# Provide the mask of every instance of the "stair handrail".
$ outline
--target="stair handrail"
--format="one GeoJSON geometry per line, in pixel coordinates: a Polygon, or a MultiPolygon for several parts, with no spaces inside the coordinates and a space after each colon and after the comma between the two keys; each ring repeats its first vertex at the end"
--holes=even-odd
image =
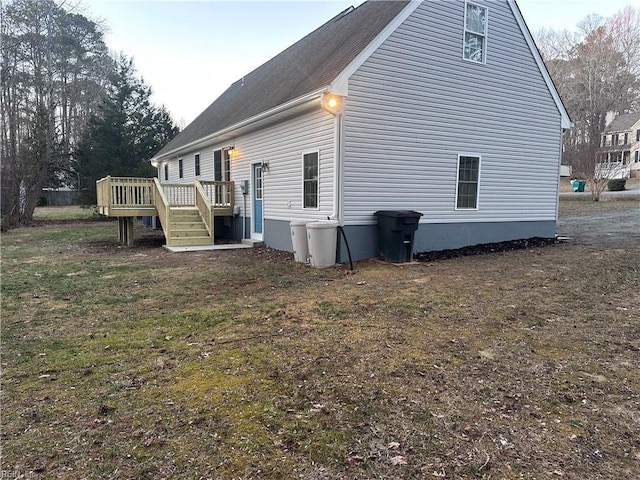
{"type": "Polygon", "coordinates": [[[154,177],[154,183],[155,187],[154,192],[154,203],[159,216],[165,237],[169,243],[171,237],[170,226],[170,205],[165,195],[161,184],[158,178],[154,177]]]}
{"type": "Polygon", "coordinates": [[[214,244],[214,222],[212,205],[201,182],[196,179],[194,183],[195,189],[195,204],[204,222],[206,228],[211,238],[211,243],[214,244]]]}

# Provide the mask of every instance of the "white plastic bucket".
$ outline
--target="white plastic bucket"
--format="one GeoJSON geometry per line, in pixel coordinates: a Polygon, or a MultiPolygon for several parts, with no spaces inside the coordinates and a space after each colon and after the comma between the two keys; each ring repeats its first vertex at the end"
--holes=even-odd
{"type": "Polygon", "coordinates": [[[290,224],[291,237],[294,256],[295,261],[304,263],[308,263],[309,253],[307,235],[306,221],[291,221],[290,224]]]}
{"type": "Polygon", "coordinates": [[[309,255],[309,259],[312,266],[318,268],[329,267],[335,265],[337,241],[337,229],[338,221],[326,220],[328,221],[318,221],[306,224],[309,255]]]}

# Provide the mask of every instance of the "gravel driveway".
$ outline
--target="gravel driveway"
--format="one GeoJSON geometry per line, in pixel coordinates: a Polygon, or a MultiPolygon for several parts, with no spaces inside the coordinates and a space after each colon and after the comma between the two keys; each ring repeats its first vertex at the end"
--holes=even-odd
{"type": "Polygon", "coordinates": [[[636,244],[640,247],[640,196],[637,200],[631,199],[608,201],[602,201],[597,204],[579,202],[575,202],[579,208],[572,208],[564,209],[567,213],[563,213],[562,205],[557,228],[559,236],[569,237],[573,242],[581,244],[636,244]]]}

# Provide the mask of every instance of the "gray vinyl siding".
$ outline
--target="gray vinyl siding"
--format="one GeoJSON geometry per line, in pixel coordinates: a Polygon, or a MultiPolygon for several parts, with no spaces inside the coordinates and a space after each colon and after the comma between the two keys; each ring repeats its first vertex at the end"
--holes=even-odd
{"type": "Polygon", "coordinates": [[[464,2],[443,2],[424,2],[374,53],[349,79],[349,94],[345,103],[344,158],[344,212],[346,225],[374,223],[373,212],[384,209],[408,209],[423,212],[422,223],[435,223],[556,220],[556,215],[561,133],[560,114],[507,2],[473,2],[488,7],[488,27],[486,64],[476,64],[462,59],[464,2]],[[481,156],[478,210],[455,210],[458,154],[481,156]]]}
{"type": "MultiPolygon", "coordinates": [[[[242,205],[242,196],[239,185],[240,180],[251,179],[251,165],[263,161],[269,164],[268,171],[263,174],[264,191],[263,206],[263,216],[265,220],[311,220],[324,219],[333,213],[334,147],[334,117],[317,106],[316,109],[312,111],[275,125],[238,138],[234,142],[238,153],[232,158],[231,169],[231,177],[236,183],[236,204],[242,205]],[[319,209],[303,209],[303,153],[319,151],[319,209]]],[[[251,215],[250,197],[247,201],[249,215],[251,215]]]]}
{"type": "MultiPolygon", "coordinates": [[[[269,169],[263,176],[264,193],[263,204],[263,216],[265,220],[317,220],[324,219],[333,214],[334,208],[334,117],[316,105],[314,110],[252,133],[208,147],[186,152],[169,161],[169,180],[164,182],[164,166],[160,167],[161,180],[165,183],[193,183],[195,179],[194,154],[200,152],[201,172],[198,180],[214,180],[214,151],[235,145],[235,152],[231,160],[231,180],[235,182],[235,204],[243,208],[243,196],[240,186],[241,180],[251,180],[251,164],[268,161],[269,169]],[[303,209],[303,175],[302,171],[303,153],[319,151],[319,209],[303,209]],[[178,158],[182,158],[184,163],[184,178],[178,178],[178,158]]],[[[252,215],[251,195],[246,195],[247,217],[252,215]]]]}
{"type": "Polygon", "coordinates": [[[159,176],[161,183],[193,183],[196,178],[203,180],[213,179],[213,148],[207,148],[187,152],[168,162],[169,166],[169,179],[165,182],[164,173],[164,162],[159,169],[159,176]],[[199,177],[195,177],[195,161],[194,154],[200,153],[200,171],[201,173],[199,177]],[[179,157],[183,159],[183,178],[179,178],[178,161],[179,157]]]}

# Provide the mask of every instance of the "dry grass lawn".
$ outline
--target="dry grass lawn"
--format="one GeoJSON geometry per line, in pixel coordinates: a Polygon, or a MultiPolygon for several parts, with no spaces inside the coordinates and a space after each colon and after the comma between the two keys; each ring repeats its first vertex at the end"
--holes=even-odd
{"type": "Polygon", "coordinates": [[[171,254],[160,248],[161,238],[140,228],[137,248],[127,249],[116,246],[114,222],[51,222],[7,232],[2,240],[2,469],[27,478],[336,479],[548,479],[621,479],[640,478],[640,285],[638,246],[629,241],[607,246],[566,244],[397,267],[374,260],[357,263],[355,274],[342,267],[319,270],[295,263],[290,255],[267,249],[171,254]]]}

